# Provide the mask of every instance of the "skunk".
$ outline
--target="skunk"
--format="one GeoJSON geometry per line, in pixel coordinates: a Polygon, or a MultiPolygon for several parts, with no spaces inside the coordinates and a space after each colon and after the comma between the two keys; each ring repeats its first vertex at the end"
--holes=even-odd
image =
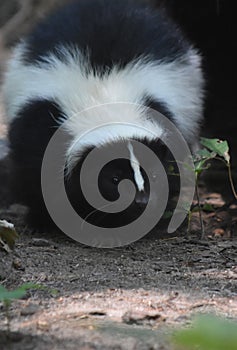
{"type": "MultiPolygon", "coordinates": [[[[200,55],[162,8],[154,8],[145,1],[133,0],[78,0],[66,5],[47,17],[26,37],[15,48],[7,70],[3,89],[6,114],[9,121],[9,140],[12,169],[12,190],[17,201],[29,207],[28,219],[30,224],[36,227],[47,227],[53,224],[45,205],[41,189],[41,167],[44,154],[48,144],[57,129],[67,120],[65,131],[70,137],[65,156],[68,170],[64,172],[66,192],[73,206],[80,216],[102,227],[114,227],[127,224],[143,212],[151,195],[159,206],[159,200],[151,193],[145,170],[133,164],[139,163],[139,155],[133,150],[132,141],[137,140],[151,149],[167,167],[172,155],[162,141],[165,130],[159,121],[150,119],[146,112],[148,107],[158,111],[171,120],[180,131],[190,147],[194,146],[197,139],[203,112],[204,82],[200,55]],[[83,162],[94,148],[100,151],[111,149],[115,159],[103,167],[98,178],[98,184],[101,195],[107,200],[112,202],[117,200],[119,196],[118,186],[121,180],[130,179],[136,188],[134,200],[127,209],[120,213],[107,213],[92,206],[84,196],[80,185],[79,176],[83,162]],[[116,151],[118,144],[127,149],[129,159],[116,159],[116,151]],[[130,104],[128,110],[116,107],[119,102],[130,104]],[[84,141],[80,143],[81,136],[86,134],[88,130],[94,130],[84,141]],[[95,106],[103,106],[103,111],[97,113],[95,106]],[[95,129],[101,125],[106,125],[105,129],[95,129]]],[[[159,176],[154,176],[155,181],[159,181],[159,176]]]]}

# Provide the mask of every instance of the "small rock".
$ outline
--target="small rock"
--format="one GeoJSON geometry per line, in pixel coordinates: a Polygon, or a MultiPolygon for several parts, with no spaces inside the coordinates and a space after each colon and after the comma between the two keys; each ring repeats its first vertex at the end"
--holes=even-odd
{"type": "Polygon", "coordinates": [[[37,328],[40,330],[44,331],[48,331],[50,327],[49,323],[45,321],[41,320],[39,320],[37,324],[37,328]]]}
{"type": "Polygon", "coordinates": [[[213,234],[215,238],[216,237],[224,236],[225,232],[225,230],[221,228],[217,228],[213,230],[213,234]]]}
{"type": "Polygon", "coordinates": [[[26,269],[22,266],[22,262],[21,259],[17,258],[15,258],[12,263],[12,265],[15,269],[20,270],[24,270],[26,269]]]}
{"type": "Polygon", "coordinates": [[[41,238],[33,238],[32,241],[32,245],[37,246],[43,247],[47,247],[51,245],[51,242],[45,239],[41,238]]]}
{"type": "Polygon", "coordinates": [[[225,202],[222,197],[221,194],[217,193],[213,193],[206,195],[204,198],[204,203],[206,203],[211,205],[215,208],[217,208],[222,207],[225,203],[225,202]]]}
{"type": "Polygon", "coordinates": [[[165,320],[160,314],[156,313],[147,313],[141,312],[127,311],[122,317],[123,322],[127,324],[145,325],[149,325],[152,326],[156,323],[165,321],[165,320]]]}
{"type": "Polygon", "coordinates": [[[35,314],[39,309],[39,307],[38,306],[33,304],[31,304],[27,305],[24,309],[22,309],[20,313],[22,317],[23,316],[29,316],[35,314]]]}
{"type": "Polygon", "coordinates": [[[97,310],[95,311],[93,311],[89,312],[89,315],[94,316],[106,316],[106,312],[105,311],[97,310]]]}
{"type": "Polygon", "coordinates": [[[185,321],[189,321],[190,319],[191,318],[187,315],[182,315],[178,316],[175,320],[177,322],[182,322],[183,323],[185,321]]]}

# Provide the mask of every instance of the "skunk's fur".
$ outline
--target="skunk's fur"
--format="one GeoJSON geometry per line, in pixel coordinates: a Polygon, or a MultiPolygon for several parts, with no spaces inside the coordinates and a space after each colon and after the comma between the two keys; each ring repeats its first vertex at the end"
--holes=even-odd
{"type": "MultiPolygon", "coordinates": [[[[12,166],[12,172],[15,179],[13,189],[16,199],[30,207],[30,220],[34,225],[51,223],[42,198],[40,182],[40,172],[43,155],[50,139],[61,123],[70,118],[66,131],[71,135],[72,141],[68,148],[67,155],[71,174],[66,181],[66,187],[70,200],[82,216],[87,217],[93,210],[83,198],[78,181],[78,172],[86,155],[94,147],[114,147],[118,143],[127,144],[126,140],[135,139],[145,143],[165,161],[164,147],[159,139],[165,132],[160,124],[146,117],[146,107],[150,106],[173,120],[191,147],[196,141],[203,110],[203,78],[199,54],[185,38],[177,27],[167,16],[165,11],[152,8],[143,1],[133,0],[80,0],[67,5],[38,25],[36,29],[16,47],[6,75],[4,90],[6,113],[10,123],[9,132],[12,166]],[[111,126],[102,131],[96,132],[82,144],[76,142],[84,132],[109,122],[124,122],[134,124],[134,131],[120,126],[111,126]],[[119,109],[113,106],[112,102],[127,102],[130,107],[119,109]],[[156,134],[152,139],[149,133],[140,131],[136,126],[142,126],[156,134]],[[105,105],[98,115],[91,106],[105,105]]],[[[103,215],[100,211],[95,213],[94,218],[100,225],[109,227],[130,222],[133,215],[146,205],[149,185],[145,184],[141,191],[129,161],[118,160],[106,166],[100,175],[99,186],[102,193],[107,200],[115,200],[118,194],[117,183],[108,182],[127,178],[131,179],[137,187],[137,197],[124,217],[120,214],[103,215]]]]}

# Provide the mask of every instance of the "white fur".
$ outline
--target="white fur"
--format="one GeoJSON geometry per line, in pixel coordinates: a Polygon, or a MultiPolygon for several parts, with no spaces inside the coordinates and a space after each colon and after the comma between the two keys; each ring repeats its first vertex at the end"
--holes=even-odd
{"type": "MultiPolygon", "coordinates": [[[[5,98],[6,113],[10,121],[16,117],[19,111],[26,103],[33,99],[49,99],[56,102],[61,108],[64,114],[65,120],[70,120],[64,125],[77,142],[82,134],[95,127],[115,122],[122,123],[129,123],[152,130],[158,137],[164,132],[157,123],[151,123],[146,117],[146,108],[141,106],[146,95],[166,104],[173,115],[185,138],[190,142],[195,135],[202,115],[203,99],[203,80],[200,65],[200,59],[197,53],[191,49],[186,55],[172,62],[152,61],[145,58],[132,62],[122,69],[116,66],[110,71],[103,75],[93,72],[90,66],[89,57],[83,56],[79,49],[71,47],[58,47],[62,58],[58,58],[51,53],[44,63],[38,62],[33,65],[23,63],[22,57],[27,49],[27,44],[21,43],[16,49],[9,65],[3,90],[5,98]],[[183,64],[184,59],[187,63],[183,64]]],[[[108,133],[98,131],[91,140],[92,143],[101,143],[120,136],[125,137],[129,136],[124,128],[113,129],[108,133]]]]}
{"type": "Polygon", "coordinates": [[[130,155],[130,163],[132,168],[134,172],[134,178],[135,182],[137,185],[139,191],[143,191],[144,189],[144,179],[141,173],[140,165],[139,162],[134,153],[133,147],[131,143],[129,141],[128,146],[128,147],[130,155]]]}
{"type": "MultiPolygon", "coordinates": [[[[89,129],[75,137],[73,141],[69,147],[66,154],[67,160],[67,169],[69,174],[75,164],[77,163],[78,159],[85,148],[92,146],[98,147],[104,144],[116,141],[127,140],[135,138],[137,139],[146,137],[145,138],[149,140],[153,140],[161,137],[165,137],[165,132],[162,131],[160,127],[151,121],[148,120],[143,123],[144,124],[142,127],[141,123],[134,122],[132,123],[118,122],[100,123],[97,127],[89,129]]],[[[65,123],[66,130],[71,128],[66,125],[72,123],[70,120],[65,123]]],[[[98,107],[99,108],[103,107],[103,105],[98,107]]],[[[131,108],[133,106],[131,103],[131,108]]],[[[129,107],[130,105],[125,105],[129,107]]],[[[84,110],[83,114],[86,112],[84,110]]]]}

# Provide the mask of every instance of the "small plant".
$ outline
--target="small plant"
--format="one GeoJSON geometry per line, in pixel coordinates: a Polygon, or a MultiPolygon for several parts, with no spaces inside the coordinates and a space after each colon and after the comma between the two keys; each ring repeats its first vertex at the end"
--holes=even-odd
{"type": "Polygon", "coordinates": [[[201,138],[201,144],[206,148],[203,150],[210,150],[215,156],[214,158],[224,162],[228,170],[228,175],[233,195],[234,195],[235,199],[237,199],[237,195],[234,184],[231,169],[231,164],[229,150],[229,146],[227,142],[228,141],[224,141],[217,139],[213,139],[201,138]]]}
{"type": "Polygon", "coordinates": [[[205,229],[202,214],[202,210],[200,201],[199,188],[199,179],[202,173],[210,167],[210,164],[207,162],[216,157],[216,153],[205,148],[203,148],[197,152],[193,159],[194,160],[195,182],[195,192],[197,200],[197,205],[192,207],[193,208],[189,210],[188,215],[188,224],[187,233],[189,234],[190,230],[190,226],[192,215],[193,213],[198,211],[199,212],[199,216],[201,229],[201,238],[203,239],[205,235],[205,229]]]}
{"type": "Polygon", "coordinates": [[[10,332],[10,318],[9,311],[12,301],[12,300],[19,299],[25,296],[26,292],[30,289],[36,289],[40,288],[40,286],[30,283],[26,283],[28,284],[24,284],[14,290],[11,291],[7,290],[4,286],[0,285],[0,301],[4,303],[3,304],[5,308],[5,313],[7,321],[7,330],[9,334],[10,332]]]}
{"type": "Polygon", "coordinates": [[[197,318],[194,322],[191,328],[183,330],[177,331],[173,339],[177,349],[182,350],[221,350],[225,349],[232,350],[237,350],[237,323],[229,320],[209,315],[205,315],[197,318]]]}
{"type": "Polygon", "coordinates": [[[210,168],[210,164],[209,162],[213,159],[217,159],[223,162],[227,166],[229,179],[232,191],[236,200],[237,198],[237,194],[234,185],[231,171],[231,167],[229,151],[229,147],[227,141],[223,141],[218,139],[201,138],[200,142],[203,148],[197,152],[193,159],[194,160],[195,182],[195,191],[197,199],[197,205],[188,211],[188,227],[187,232],[189,233],[190,229],[190,225],[192,214],[197,211],[199,212],[200,223],[201,229],[201,238],[204,238],[205,234],[205,230],[204,225],[202,214],[202,210],[211,211],[214,209],[209,205],[205,205],[201,207],[199,192],[199,179],[201,174],[206,170],[210,168]]]}

